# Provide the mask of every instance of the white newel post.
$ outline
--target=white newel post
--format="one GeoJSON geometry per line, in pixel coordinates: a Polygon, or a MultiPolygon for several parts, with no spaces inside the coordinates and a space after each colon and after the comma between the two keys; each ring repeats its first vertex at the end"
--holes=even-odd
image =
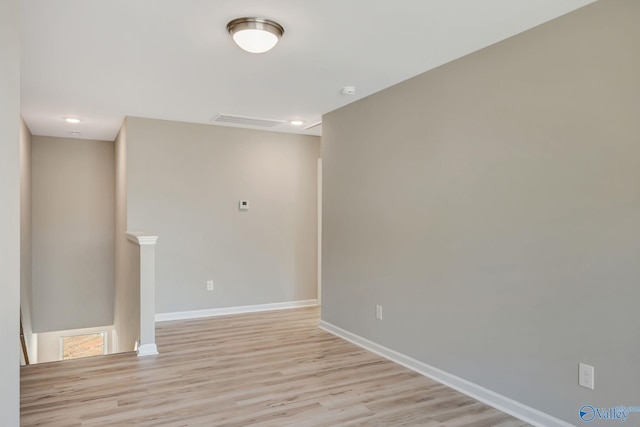
{"type": "Polygon", "coordinates": [[[127,232],[127,236],[129,240],[139,245],[140,252],[140,324],[139,339],[137,353],[139,357],[159,354],[158,353],[155,341],[155,245],[159,236],[148,235],[144,233],[132,232],[127,232]]]}

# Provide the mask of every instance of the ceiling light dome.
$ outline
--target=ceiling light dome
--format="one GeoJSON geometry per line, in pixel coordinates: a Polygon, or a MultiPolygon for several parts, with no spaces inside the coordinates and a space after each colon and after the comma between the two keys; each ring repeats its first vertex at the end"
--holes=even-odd
{"type": "Polygon", "coordinates": [[[230,34],[237,45],[244,50],[251,53],[263,53],[273,48],[284,33],[284,28],[276,22],[268,19],[262,18],[245,17],[232,20],[227,25],[227,29],[230,34]]]}

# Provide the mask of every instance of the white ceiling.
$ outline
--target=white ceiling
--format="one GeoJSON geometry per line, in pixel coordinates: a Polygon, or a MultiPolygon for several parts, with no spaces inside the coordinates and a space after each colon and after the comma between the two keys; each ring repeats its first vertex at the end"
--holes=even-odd
{"type": "MultiPolygon", "coordinates": [[[[68,137],[70,130],[80,130],[79,138],[113,140],[126,115],[208,124],[219,113],[277,120],[303,119],[307,125],[321,120],[321,115],[411,77],[528,29],[594,1],[587,0],[277,0],[21,0],[22,114],[33,134],[68,137]],[[249,54],[235,46],[226,31],[227,21],[241,16],[259,16],[276,20],[285,27],[284,37],[272,51],[264,54],[249,54]],[[348,84],[358,88],[355,96],[344,96],[339,91],[348,84]],[[67,116],[79,116],[83,122],[70,126],[62,120],[67,116]]],[[[294,128],[285,130],[306,133],[294,128]]]]}

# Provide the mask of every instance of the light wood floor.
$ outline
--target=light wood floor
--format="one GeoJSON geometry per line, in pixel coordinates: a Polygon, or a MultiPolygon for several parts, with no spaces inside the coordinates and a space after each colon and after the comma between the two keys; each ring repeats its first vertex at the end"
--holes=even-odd
{"type": "Polygon", "coordinates": [[[158,323],[157,339],[160,355],[139,359],[131,353],[21,367],[21,426],[277,426],[427,426],[431,427],[482,426],[519,427],[526,424],[448,388],[318,329],[318,308],[308,308],[195,320],[158,323]]]}

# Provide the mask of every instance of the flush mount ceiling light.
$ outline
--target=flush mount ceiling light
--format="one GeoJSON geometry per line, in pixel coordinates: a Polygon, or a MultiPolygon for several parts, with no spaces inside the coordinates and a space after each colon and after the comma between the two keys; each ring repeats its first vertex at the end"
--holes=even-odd
{"type": "Polygon", "coordinates": [[[304,121],[300,120],[291,120],[289,123],[294,126],[302,126],[304,123],[304,121]]]}
{"type": "Polygon", "coordinates": [[[77,118],[73,117],[65,117],[64,120],[68,123],[75,124],[80,123],[81,120],[77,118]]]}
{"type": "Polygon", "coordinates": [[[227,25],[227,30],[237,45],[244,50],[251,53],[263,53],[273,48],[284,33],[284,28],[276,22],[265,18],[245,17],[231,20],[227,25]]]}

